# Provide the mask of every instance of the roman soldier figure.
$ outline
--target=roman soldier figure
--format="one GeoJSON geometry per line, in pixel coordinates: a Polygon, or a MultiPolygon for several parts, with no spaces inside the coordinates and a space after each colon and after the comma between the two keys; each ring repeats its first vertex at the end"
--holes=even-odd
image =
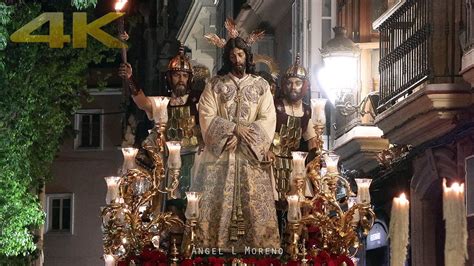
{"type": "MultiPolygon", "coordinates": [[[[176,195],[178,198],[184,196],[184,192],[188,190],[191,182],[191,169],[194,163],[194,158],[202,143],[199,126],[197,104],[199,101],[200,92],[191,90],[191,86],[193,78],[193,69],[189,59],[185,54],[182,44],[179,48],[178,54],[169,61],[166,77],[167,85],[171,93],[168,105],[168,121],[166,125],[165,134],[166,141],[179,141],[181,144],[181,158],[182,162],[180,184],[176,195]]],[[[120,65],[119,76],[129,78],[129,87],[132,98],[138,108],[145,111],[150,121],[153,117],[152,103],[150,97],[146,96],[134,80],[131,66],[129,63],[120,65]]],[[[150,170],[154,168],[154,163],[151,158],[144,149],[140,149],[136,158],[136,162],[145,169],[150,170]]],[[[157,132],[152,130],[149,135],[142,144],[142,146],[149,145],[153,146],[157,138],[157,132]]]]}
{"type": "Polygon", "coordinates": [[[301,180],[293,180],[291,175],[292,169],[292,151],[312,151],[316,146],[317,139],[313,124],[311,120],[311,107],[302,101],[304,97],[309,92],[309,83],[308,74],[305,68],[300,65],[300,59],[297,55],[295,63],[288,68],[282,80],[281,91],[280,97],[275,99],[275,105],[277,117],[276,131],[268,157],[272,161],[274,177],[279,201],[285,201],[288,194],[298,194],[302,197],[308,196],[312,196],[312,192],[310,184],[306,179],[302,185],[301,180]]]}

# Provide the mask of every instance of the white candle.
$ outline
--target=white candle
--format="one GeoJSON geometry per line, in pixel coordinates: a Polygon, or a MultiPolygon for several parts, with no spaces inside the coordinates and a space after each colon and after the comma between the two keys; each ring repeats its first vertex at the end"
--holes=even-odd
{"type": "Polygon", "coordinates": [[[289,195],[288,197],[287,195],[288,209],[287,218],[288,222],[293,223],[298,223],[301,219],[301,211],[299,201],[299,196],[297,195],[289,195]]]}
{"type": "Polygon", "coordinates": [[[357,198],[359,203],[370,203],[371,199],[370,198],[370,193],[369,188],[372,181],[372,179],[365,178],[361,179],[356,178],[355,180],[357,184],[358,188],[357,198]]]}
{"type": "Polygon", "coordinates": [[[105,179],[107,185],[106,204],[110,204],[110,203],[115,201],[118,196],[119,192],[119,188],[120,178],[119,176],[108,176],[103,178],[105,179]]]}
{"type": "Polygon", "coordinates": [[[446,179],[443,179],[443,218],[445,222],[446,239],[445,240],[445,265],[465,265],[468,254],[467,249],[467,241],[468,237],[466,212],[464,192],[464,184],[460,184],[455,181],[449,188],[446,184],[446,179]]]}
{"type": "Polygon", "coordinates": [[[324,160],[326,164],[326,169],[327,173],[332,174],[337,174],[338,172],[338,165],[339,157],[338,155],[333,153],[328,153],[330,154],[324,154],[324,160]]]}
{"type": "Polygon", "coordinates": [[[156,236],[153,236],[151,241],[152,243],[155,248],[159,248],[160,246],[160,236],[158,235],[154,235],[156,236]]]}
{"type": "Polygon", "coordinates": [[[198,219],[199,217],[199,202],[201,198],[201,193],[197,192],[186,192],[187,202],[187,206],[185,212],[185,217],[188,219],[198,219]]]}
{"type": "Polygon", "coordinates": [[[169,154],[168,159],[168,168],[171,169],[180,169],[182,164],[181,159],[180,153],[181,145],[179,141],[167,141],[166,143],[168,150],[169,154]]]}
{"type": "Polygon", "coordinates": [[[390,250],[391,252],[391,261],[390,265],[399,266],[405,265],[409,235],[409,202],[403,192],[399,197],[395,197],[393,201],[391,213],[389,236],[391,240],[390,250]]]}
{"type": "Polygon", "coordinates": [[[325,125],[326,121],[325,107],[327,100],[328,99],[319,98],[315,98],[317,99],[311,99],[311,100],[312,113],[311,118],[314,125],[325,125]]]}
{"type": "Polygon", "coordinates": [[[138,149],[134,148],[122,148],[123,157],[124,159],[122,167],[122,174],[126,174],[128,170],[135,168],[136,168],[135,159],[135,157],[138,151],[138,149]]]}
{"type": "Polygon", "coordinates": [[[295,152],[291,152],[292,156],[292,173],[295,175],[302,175],[304,176],[306,172],[305,165],[305,160],[308,154],[309,153],[305,152],[293,151],[295,152]]]}
{"type": "MultiPolygon", "coordinates": [[[[122,204],[122,206],[117,212],[117,216],[116,217],[117,219],[120,224],[124,224],[125,222],[125,210],[123,206],[122,204]]],[[[117,198],[116,201],[118,203],[123,204],[124,203],[124,198],[120,197],[121,198],[117,198]]]]}
{"type": "Polygon", "coordinates": [[[109,254],[104,254],[104,256],[105,266],[115,266],[115,259],[113,255],[109,254]]]}
{"type": "Polygon", "coordinates": [[[147,179],[143,177],[138,177],[134,180],[133,185],[134,183],[134,193],[136,193],[136,195],[141,195],[147,191],[149,186],[149,183],[147,179]]]}
{"type": "Polygon", "coordinates": [[[155,124],[163,124],[167,123],[168,119],[167,106],[168,106],[169,98],[167,97],[159,96],[156,96],[152,97],[148,97],[150,98],[152,103],[153,117],[155,124]]]}

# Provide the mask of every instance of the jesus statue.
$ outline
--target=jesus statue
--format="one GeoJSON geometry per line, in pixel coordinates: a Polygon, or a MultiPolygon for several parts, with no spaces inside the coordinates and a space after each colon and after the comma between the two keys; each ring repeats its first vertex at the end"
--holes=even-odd
{"type": "Polygon", "coordinates": [[[205,149],[200,157],[191,191],[202,192],[201,217],[198,223],[202,233],[200,237],[201,243],[197,243],[197,248],[217,248],[222,252],[230,252],[243,253],[247,250],[255,248],[280,249],[276,212],[274,203],[272,178],[269,173],[270,164],[265,157],[275,133],[276,115],[270,86],[264,79],[256,75],[250,45],[263,35],[263,32],[253,33],[246,39],[241,38],[233,23],[227,20],[226,27],[229,32],[230,39],[226,42],[215,35],[206,37],[213,43],[224,49],[223,59],[224,63],[217,76],[213,77],[204,89],[199,102],[199,118],[205,149]]]}

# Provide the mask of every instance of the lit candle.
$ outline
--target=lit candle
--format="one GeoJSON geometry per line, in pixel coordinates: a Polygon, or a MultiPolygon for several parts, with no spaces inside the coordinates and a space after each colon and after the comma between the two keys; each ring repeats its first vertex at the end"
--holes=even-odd
{"type": "Polygon", "coordinates": [[[391,257],[390,255],[391,261],[390,265],[399,266],[405,265],[409,235],[409,202],[406,197],[403,192],[399,197],[395,197],[393,201],[391,213],[389,235],[391,243],[390,247],[391,257]]]}
{"type": "Polygon", "coordinates": [[[122,167],[122,174],[126,174],[129,169],[132,169],[136,167],[135,161],[135,157],[138,151],[138,149],[134,148],[122,148],[123,157],[124,159],[122,167]]]}
{"type": "Polygon", "coordinates": [[[319,98],[315,98],[317,99],[311,99],[311,103],[312,111],[311,118],[314,125],[324,125],[326,122],[325,106],[327,101],[327,99],[319,98]]]}
{"type": "Polygon", "coordinates": [[[298,223],[301,219],[301,211],[299,201],[299,196],[297,195],[289,195],[288,197],[287,195],[288,209],[287,218],[288,222],[293,223],[298,223]]]}
{"type": "Polygon", "coordinates": [[[187,202],[187,206],[185,212],[185,217],[188,219],[198,219],[199,217],[199,202],[201,198],[201,193],[197,192],[186,192],[187,202]]]}
{"type": "Polygon", "coordinates": [[[158,96],[154,96],[152,97],[148,97],[150,98],[152,103],[153,117],[155,124],[163,124],[167,123],[168,119],[167,107],[169,102],[169,98],[168,97],[158,96]]]}
{"type": "Polygon", "coordinates": [[[466,260],[468,255],[467,250],[467,240],[468,236],[467,229],[467,223],[464,190],[464,184],[460,184],[455,181],[449,188],[446,184],[446,179],[443,179],[443,217],[445,221],[446,240],[445,241],[445,265],[465,265],[466,260]]]}
{"type": "Polygon", "coordinates": [[[357,184],[358,188],[357,198],[359,203],[370,203],[371,199],[370,198],[370,193],[369,188],[372,181],[372,179],[364,178],[360,179],[356,178],[355,180],[357,184]]]}
{"type": "Polygon", "coordinates": [[[307,152],[293,151],[295,152],[291,152],[292,156],[292,173],[294,173],[296,175],[304,175],[306,171],[305,170],[305,160],[308,154],[307,152]]]}
{"type": "Polygon", "coordinates": [[[168,159],[168,167],[171,169],[180,169],[182,164],[181,159],[180,152],[181,146],[179,141],[167,141],[166,143],[168,150],[169,154],[168,159]]]}
{"type": "Polygon", "coordinates": [[[147,179],[143,177],[137,177],[134,181],[133,183],[134,187],[134,194],[137,195],[141,195],[147,191],[149,186],[149,183],[147,179]]]}
{"type": "Polygon", "coordinates": [[[153,245],[155,248],[159,248],[160,246],[160,236],[158,235],[156,235],[152,237],[151,241],[153,245]]]}
{"type": "Polygon", "coordinates": [[[104,256],[103,257],[105,262],[105,266],[115,266],[115,259],[113,255],[109,254],[104,254],[104,256]]]}
{"type": "MultiPolygon", "coordinates": [[[[124,224],[125,222],[125,209],[122,204],[122,206],[120,209],[118,209],[116,217],[118,221],[120,224],[124,224]]],[[[116,201],[118,203],[123,204],[124,202],[124,198],[120,197],[121,198],[117,198],[116,201]]]]}
{"type": "Polygon", "coordinates": [[[327,153],[329,154],[324,154],[324,160],[326,164],[326,169],[327,173],[332,174],[337,174],[338,172],[338,165],[339,157],[337,154],[331,153],[327,153]]]}
{"type": "Polygon", "coordinates": [[[103,178],[105,179],[107,185],[106,204],[110,204],[110,203],[115,201],[118,196],[119,192],[119,188],[120,178],[119,176],[108,176],[103,178]]]}

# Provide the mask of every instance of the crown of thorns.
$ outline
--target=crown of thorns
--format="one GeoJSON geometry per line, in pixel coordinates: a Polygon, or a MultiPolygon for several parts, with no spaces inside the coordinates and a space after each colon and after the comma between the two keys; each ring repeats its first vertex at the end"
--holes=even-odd
{"type": "MultiPolygon", "coordinates": [[[[228,33],[229,39],[233,39],[239,37],[240,34],[236,27],[235,23],[231,18],[227,18],[225,22],[225,27],[228,33]]],[[[227,42],[224,38],[220,38],[219,36],[214,33],[209,33],[204,35],[205,38],[212,44],[220,48],[226,47],[225,46],[227,42]]],[[[245,39],[244,40],[249,46],[263,38],[264,34],[264,30],[255,30],[245,39]]]]}

